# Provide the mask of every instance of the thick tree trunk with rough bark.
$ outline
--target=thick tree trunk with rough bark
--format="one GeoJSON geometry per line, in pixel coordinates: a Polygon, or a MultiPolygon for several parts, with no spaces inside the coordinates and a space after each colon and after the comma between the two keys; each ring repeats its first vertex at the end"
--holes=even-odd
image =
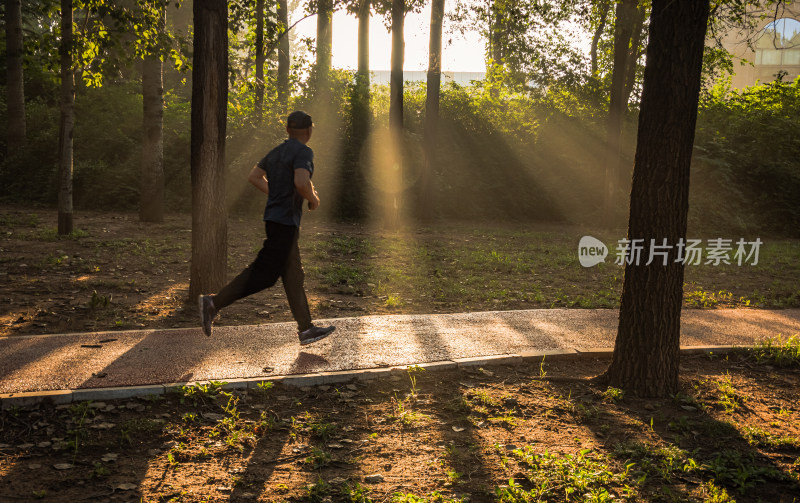
{"type": "Polygon", "coordinates": [[[8,126],[7,131],[7,142],[8,154],[12,155],[24,145],[26,136],[26,125],[23,74],[23,40],[21,6],[21,0],[7,0],[5,8],[6,34],[7,95],[8,126]]]}
{"type": "Polygon", "coordinates": [[[277,79],[278,101],[281,107],[281,113],[287,113],[289,94],[290,50],[290,42],[288,28],[288,9],[287,0],[278,0],[278,19],[283,28],[279,32],[280,40],[278,46],[278,72],[277,79]]]}
{"type": "Polygon", "coordinates": [[[436,157],[438,145],[439,110],[441,79],[442,30],[445,0],[433,0],[431,10],[429,49],[429,64],[427,78],[426,109],[425,118],[425,146],[426,154],[425,165],[421,177],[421,196],[420,201],[421,217],[426,220],[432,218],[433,206],[433,169],[437,164],[436,157]]]}
{"type": "Polygon", "coordinates": [[[227,5],[225,0],[194,0],[193,8],[194,22],[194,50],[192,84],[191,139],[192,225],[192,255],[190,277],[190,299],[196,299],[198,295],[217,291],[226,283],[227,257],[227,212],[225,202],[224,166],[228,87],[227,5]]]}
{"type": "Polygon", "coordinates": [[[257,119],[260,123],[263,115],[263,106],[265,89],[264,76],[264,64],[265,60],[264,47],[264,0],[256,0],[256,7],[255,69],[255,104],[257,119]]]}
{"type": "Polygon", "coordinates": [[[152,55],[145,58],[142,65],[143,111],[143,139],[140,178],[140,198],[139,217],[141,222],[162,222],[164,217],[164,184],[163,151],[163,64],[158,55],[152,55]]]}
{"type": "Polygon", "coordinates": [[[393,135],[397,140],[401,137],[403,126],[403,76],[404,54],[404,27],[405,5],[404,0],[392,0],[391,21],[392,42],[391,51],[390,96],[389,125],[393,135]]]}
{"type": "Polygon", "coordinates": [[[61,16],[60,71],[61,82],[60,91],[60,123],[59,148],[58,235],[69,235],[73,230],[73,143],[74,121],[74,101],[75,97],[73,64],[72,64],[73,34],[73,11],[72,0],[61,0],[61,16]]]}
{"type": "Polygon", "coordinates": [[[680,328],[684,266],[678,259],[678,242],[686,238],[690,167],[701,82],[701,65],[709,8],[709,0],[678,2],[670,0],[654,0],[652,11],[632,189],[628,239],[643,239],[645,251],[638,266],[633,258],[626,264],[618,332],[612,362],[600,381],[640,396],[655,397],[671,396],[678,391],[680,328]],[[658,256],[648,265],[651,238],[659,246],[667,239],[667,265],[663,265],[664,258],[658,256]]]}

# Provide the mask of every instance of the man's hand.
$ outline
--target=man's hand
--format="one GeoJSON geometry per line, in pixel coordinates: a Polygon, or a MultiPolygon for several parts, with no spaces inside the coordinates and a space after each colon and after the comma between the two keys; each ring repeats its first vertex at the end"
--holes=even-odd
{"type": "Polygon", "coordinates": [[[300,168],[294,170],[294,181],[297,192],[305,199],[308,201],[308,206],[309,210],[314,210],[319,207],[320,202],[319,197],[310,179],[310,171],[300,168]]]}

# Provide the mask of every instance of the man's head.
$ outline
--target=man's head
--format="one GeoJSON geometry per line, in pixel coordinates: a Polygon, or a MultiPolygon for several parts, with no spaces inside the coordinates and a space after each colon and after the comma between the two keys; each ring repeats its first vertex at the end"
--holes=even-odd
{"type": "Polygon", "coordinates": [[[299,110],[291,113],[288,117],[286,130],[290,138],[294,138],[301,142],[306,143],[310,139],[313,127],[313,124],[311,116],[304,112],[299,110]]]}

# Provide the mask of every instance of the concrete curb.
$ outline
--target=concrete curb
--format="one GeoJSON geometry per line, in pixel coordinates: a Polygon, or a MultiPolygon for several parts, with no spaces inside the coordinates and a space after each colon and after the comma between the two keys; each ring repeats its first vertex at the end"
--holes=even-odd
{"type": "MultiPolygon", "coordinates": [[[[335,384],[356,381],[363,381],[405,374],[408,368],[416,365],[430,371],[498,365],[517,365],[523,363],[529,363],[610,358],[613,353],[613,348],[576,348],[571,350],[527,351],[516,354],[502,354],[414,364],[390,367],[358,369],[283,376],[268,376],[253,378],[227,379],[221,389],[228,390],[242,390],[258,388],[259,383],[268,381],[277,384],[281,383],[289,386],[302,387],[335,384]]],[[[45,404],[58,405],[84,401],[101,401],[160,395],[178,392],[185,386],[210,383],[208,381],[193,381],[153,385],[65,390],[56,390],[10,393],[0,394],[0,409],[22,408],[45,404]]],[[[683,346],[680,351],[682,355],[715,354],[724,354],[741,347],[737,346],[683,346]]]]}

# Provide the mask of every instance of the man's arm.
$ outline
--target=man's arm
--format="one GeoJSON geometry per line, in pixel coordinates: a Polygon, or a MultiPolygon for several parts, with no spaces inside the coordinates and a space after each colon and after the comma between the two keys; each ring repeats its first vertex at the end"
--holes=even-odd
{"type": "Polygon", "coordinates": [[[258,167],[257,163],[252,169],[248,177],[248,181],[257,188],[264,193],[269,195],[268,184],[265,171],[258,167]]]}
{"type": "Polygon", "coordinates": [[[297,191],[302,197],[308,201],[309,210],[314,210],[319,206],[320,202],[319,197],[311,181],[310,173],[307,169],[299,168],[294,170],[294,183],[297,191]]]}

